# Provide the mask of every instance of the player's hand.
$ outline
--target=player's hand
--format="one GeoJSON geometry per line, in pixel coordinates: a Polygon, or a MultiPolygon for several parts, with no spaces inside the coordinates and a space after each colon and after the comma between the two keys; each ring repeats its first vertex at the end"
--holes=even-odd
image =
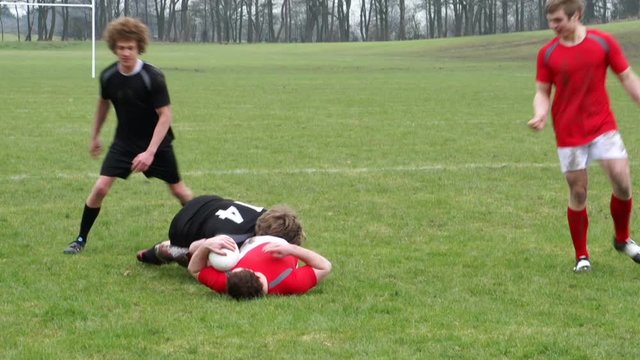
{"type": "Polygon", "coordinates": [[[89,147],[89,151],[92,157],[96,158],[101,154],[102,150],[102,145],[99,139],[95,139],[93,140],[92,140],[90,145],[89,147]]]}
{"type": "Polygon", "coordinates": [[[527,125],[534,130],[539,131],[543,130],[545,126],[547,121],[547,117],[545,113],[544,115],[536,115],[531,119],[528,121],[527,125]]]}
{"type": "Polygon", "coordinates": [[[282,258],[292,254],[292,246],[294,246],[290,244],[286,244],[271,242],[273,243],[269,243],[263,247],[263,252],[268,253],[277,258],[282,258]]]}
{"type": "Polygon", "coordinates": [[[150,166],[154,159],[154,155],[146,151],[139,154],[133,159],[132,163],[131,170],[135,172],[143,172],[149,169],[150,166]]]}
{"type": "Polygon", "coordinates": [[[224,235],[220,235],[213,237],[206,240],[203,245],[210,250],[210,251],[220,255],[226,255],[226,253],[222,250],[226,249],[230,250],[234,250],[237,248],[237,244],[235,242],[231,237],[224,235]]]}

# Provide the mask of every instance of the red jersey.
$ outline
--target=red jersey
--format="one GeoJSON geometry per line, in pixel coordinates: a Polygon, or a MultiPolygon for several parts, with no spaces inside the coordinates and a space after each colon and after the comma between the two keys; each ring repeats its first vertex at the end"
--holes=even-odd
{"type": "MultiPolygon", "coordinates": [[[[270,236],[258,236],[248,240],[244,246],[251,245],[251,241],[255,239],[268,240],[252,248],[241,256],[242,257],[234,268],[244,268],[264,274],[269,284],[268,294],[275,294],[284,295],[305,293],[317,285],[317,280],[313,267],[306,265],[298,268],[298,259],[293,256],[287,256],[283,258],[277,258],[261,250],[269,243],[268,238],[280,239],[270,236]]],[[[226,293],[227,279],[225,272],[220,271],[212,267],[208,266],[201,270],[198,277],[199,281],[206,286],[219,293],[226,293]]]]}
{"type": "Polygon", "coordinates": [[[536,81],[543,83],[552,84],[556,87],[551,110],[556,140],[558,147],[573,147],[585,145],[604,133],[617,129],[617,124],[611,108],[606,88],[606,70],[610,66],[615,73],[619,74],[628,69],[629,65],[619,44],[610,34],[594,29],[587,29],[586,38],[575,46],[564,46],[557,37],[540,49],[537,58],[537,70],[536,81]]]}

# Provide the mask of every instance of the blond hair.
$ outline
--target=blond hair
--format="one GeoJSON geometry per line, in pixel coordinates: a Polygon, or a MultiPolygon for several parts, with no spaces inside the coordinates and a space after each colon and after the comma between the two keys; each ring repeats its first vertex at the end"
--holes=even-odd
{"type": "Polygon", "coordinates": [[[550,14],[555,12],[561,9],[563,9],[566,15],[570,18],[579,10],[580,16],[581,19],[583,14],[584,14],[585,4],[584,0],[547,0],[545,7],[546,14],[550,14]]]}
{"type": "Polygon", "coordinates": [[[268,210],[257,219],[255,230],[257,235],[267,235],[276,236],[284,239],[291,244],[300,245],[305,240],[306,236],[303,230],[302,224],[295,211],[286,205],[276,205],[268,210]]]}

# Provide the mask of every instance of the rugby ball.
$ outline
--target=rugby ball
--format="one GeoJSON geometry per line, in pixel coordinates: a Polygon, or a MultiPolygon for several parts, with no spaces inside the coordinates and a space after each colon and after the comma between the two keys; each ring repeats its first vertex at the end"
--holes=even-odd
{"type": "Polygon", "coordinates": [[[226,271],[230,270],[237,264],[240,259],[240,253],[237,247],[233,250],[225,249],[221,250],[226,254],[224,255],[220,255],[210,251],[208,258],[209,265],[220,271],[226,271]]]}

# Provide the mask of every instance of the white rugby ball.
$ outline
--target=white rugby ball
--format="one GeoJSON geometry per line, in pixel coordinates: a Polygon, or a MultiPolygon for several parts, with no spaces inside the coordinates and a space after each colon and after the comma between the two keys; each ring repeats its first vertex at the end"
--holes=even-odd
{"type": "Polygon", "coordinates": [[[233,250],[223,249],[224,255],[220,255],[213,252],[210,252],[208,257],[209,263],[211,266],[220,271],[226,271],[230,270],[237,264],[240,259],[240,253],[237,247],[233,250]]]}

